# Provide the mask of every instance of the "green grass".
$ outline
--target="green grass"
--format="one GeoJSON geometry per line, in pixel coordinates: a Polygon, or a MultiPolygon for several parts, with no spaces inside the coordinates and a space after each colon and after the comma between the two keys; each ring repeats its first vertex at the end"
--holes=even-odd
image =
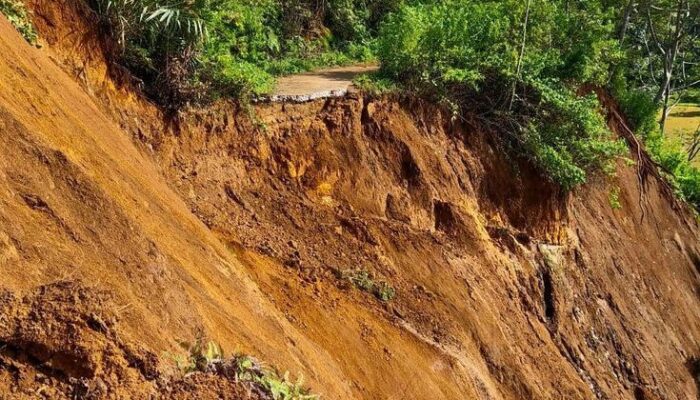
{"type": "MultiPolygon", "coordinates": [[[[668,118],[666,125],[666,135],[668,140],[674,142],[678,142],[683,149],[687,149],[688,143],[692,136],[700,127],[700,104],[688,103],[682,103],[673,108],[668,118]]],[[[696,158],[691,164],[700,168],[700,159],[696,158]]]]}
{"type": "Polygon", "coordinates": [[[400,92],[400,87],[393,81],[385,77],[379,72],[377,73],[363,74],[354,79],[353,83],[355,87],[368,94],[376,96],[400,92]]]}

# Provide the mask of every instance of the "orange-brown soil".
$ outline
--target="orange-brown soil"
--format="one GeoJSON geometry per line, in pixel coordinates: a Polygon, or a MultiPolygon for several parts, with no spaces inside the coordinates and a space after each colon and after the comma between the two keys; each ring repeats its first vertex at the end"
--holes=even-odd
{"type": "MultiPolygon", "coordinates": [[[[225,103],[166,118],[104,62],[104,49],[89,32],[90,16],[69,0],[33,2],[37,23],[48,45],[39,50],[30,47],[0,19],[0,231],[0,286],[7,291],[0,305],[0,398],[28,398],[39,389],[66,395],[87,386],[99,397],[233,398],[249,395],[223,376],[198,374],[183,381],[169,369],[164,352],[178,352],[178,340],[190,340],[200,327],[227,350],[240,350],[304,377],[314,391],[329,399],[697,399],[700,349],[700,261],[697,226],[690,212],[674,203],[658,179],[621,162],[616,179],[596,177],[572,194],[564,195],[526,162],[507,157],[489,130],[475,119],[454,123],[435,106],[411,99],[371,99],[359,95],[295,105],[275,104],[256,106],[251,115],[225,103]],[[347,270],[363,270],[396,288],[396,297],[387,303],[348,284],[342,276],[347,270]],[[622,209],[612,209],[608,196],[613,185],[619,186],[622,209]]],[[[611,127],[620,129],[621,121],[611,114],[611,127]]]]}

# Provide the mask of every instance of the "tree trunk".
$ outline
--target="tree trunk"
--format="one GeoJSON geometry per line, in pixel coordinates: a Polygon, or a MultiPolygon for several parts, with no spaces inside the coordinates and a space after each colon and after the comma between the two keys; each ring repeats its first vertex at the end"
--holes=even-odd
{"type": "Polygon", "coordinates": [[[627,5],[624,12],[621,24],[618,31],[618,38],[621,45],[624,42],[631,17],[634,8],[635,0],[630,0],[627,5]]]}
{"type": "Polygon", "coordinates": [[[523,32],[521,45],[516,71],[516,78],[513,84],[511,96],[509,106],[509,110],[513,109],[512,108],[514,99],[516,94],[517,84],[521,77],[523,57],[526,49],[527,37],[527,32],[529,20],[530,10],[531,4],[531,0],[527,0],[526,10],[524,19],[523,28],[523,32]]]}
{"type": "Polygon", "coordinates": [[[661,135],[664,136],[665,134],[665,127],[670,109],[669,111],[670,95],[671,95],[670,84],[669,86],[665,92],[664,97],[664,101],[662,114],[660,123],[660,127],[661,135]]]}

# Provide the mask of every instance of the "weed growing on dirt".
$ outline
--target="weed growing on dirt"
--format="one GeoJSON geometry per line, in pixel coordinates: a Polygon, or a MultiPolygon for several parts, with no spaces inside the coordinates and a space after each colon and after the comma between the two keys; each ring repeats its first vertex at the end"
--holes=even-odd
{"type": "Polygon", "coordinates": [[[362,91],[371,95],[376,96],[393,93],[397,93],[400,89],[398,85],[393,81],[384,77],[379,73],[373,73],[371,74],[364,74],[357,77],[353,82],[354,86],[362,91]]]}
{"type": "Polygon", "coordinates": [[[385,302],[391,301],[395,296],[396,293],[394,288],[385,282],[381,282],[377,285],[375,285],[374,292],[375,296],[376,296],[381,300],[385,302]]]}
{"type": "Polygon", "coordinates": [[[223,351],[219,345],[212,341],[206,342],[199,334],[193,343],[182,342],[181,344],[187,351],[186,355],[175,356],[174,359],[178,370],[185,374],[196,372],[206,372],[212,364],[223,360],[223,351]]]}
{"type": "Polygon", "coordinates": [[[616,186],[617,187],[613,187],[609,194],[609,202],[612,208],[616,210],[622,209],[622,206],[620,200],[620,188],[616,186]]]}
{"type": "Polygon", "coordinates": [[[182,342],[181,344],[188,354],[173,357],[179,371],[184,375],[195,373],[208,373],[217,374],[231,378],[244,385],[253,386],[261,393],[265,395],[264,399],[275,400],[315,400],[319,397],[310,393],[304,386],[304,382],[301,376],[295,381],[291,380],[289,372],[281,374],[276,370],[267,367],[262,363],[254,358],[243,354],[238,354],[229,359],[225,359],[223,351],[220,345],[213,341],[207,341],[202,333],[198,333],[193,343],[182,342]]]}
{"type": "Polygon", "coordinates": [[[22,35],[30,44],[36,45],[38,40],[38,35],[31,20],[31,16],[24,3],[19,0],[0,0],[0,13],[6,16],[10,22],[22,35]]]}
{"type": "Polygon", "coordinates": [[[310,394],[303,384],[303,377],[300,376],[295,382],[290,379],[288,371],[281,375],[275,370],[267,368],[254,358],[243,355],[239,355],[233,358],[235,370],[234,376],[237,381],[255,384],[261,387],[264,391],[270,395],[272,400],[314,400],[319,399],[317,395],[310,394]]]}
{"type": "Polygon", "coordinates": [[[340,274],[340,278],[349,282],[354,286],[361,290],[372,294],[381,301],[388,302],[394,299],[396,295],[396,290],[390,284],[385,281],[378,281],[366,270],[357,269],[355,270],[348,270],[344,271],[340,274]]]}

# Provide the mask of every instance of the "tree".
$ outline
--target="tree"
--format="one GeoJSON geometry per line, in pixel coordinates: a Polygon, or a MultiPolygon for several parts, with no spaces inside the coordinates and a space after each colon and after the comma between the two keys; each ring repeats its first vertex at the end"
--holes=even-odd
{"type": "Polygon", "coordinates": [[[662,111],[659,123],[662,134],[665,128],[666,121],[671,109],[674,105],[673,100],[679,101],[684,91],[700,84],[700,72],[697,67],[700,63],[700,55],[697,37],[700,33],[700,5],[697,1],[681,0],[630,0],[625,7],[620,20],[618,35],[621,45],[629,52],[631,72],[635,74],[638,85],[653,90],[655,103],[661,107],[662,111]],[[635,66],[644,66],[635,71],[635,66]]]}

